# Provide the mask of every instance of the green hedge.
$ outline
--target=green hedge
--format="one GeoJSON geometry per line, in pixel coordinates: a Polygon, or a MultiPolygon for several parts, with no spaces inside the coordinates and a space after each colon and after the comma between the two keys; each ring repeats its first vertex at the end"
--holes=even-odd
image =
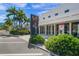
{"type": "Polygon", "coordinates": [[[52,52],[53,52],[59,55],[74,55],[72,56],[76,55],[74,56],[79,55],[79,39],[71,35],[66,34],[62,34],[57,36],[52,36],[47,39],[49,40],[45,42],[45,47],[52,52]]]}
{"type": "Polygon", "coordinates": [[[30,31],[26,29],[16,30],[18,29],[14,29],[10,31],[10,34],[17,35],[21,35],[30,34],[30,31]]]}
{"type": "Polygon", "coordinates": [[[40,35],[33,35],[31,38],[31,43],[36,44],[44,44],[45,39],[40,35]]]}

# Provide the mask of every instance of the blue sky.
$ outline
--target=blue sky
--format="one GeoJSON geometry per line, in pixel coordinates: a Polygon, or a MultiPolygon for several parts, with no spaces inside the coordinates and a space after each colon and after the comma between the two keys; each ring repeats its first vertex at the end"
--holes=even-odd
{"type": "Polygon", "coordinates": [[[0,22],[5,22],[5,20],[4,20],[6,17],[7,11],[6,13],[7,8],[12,7],[10,6],[15,6],[18,10],[19,8],[23,10],[24,10],[25,13],[27,17],[30,17],[31,14],[38,15],[39,15],[46,12],[51,9],[55,8],[59,6],[59,4],[55,3],[2,3],[4,4],[0,4],[0,22]]]}

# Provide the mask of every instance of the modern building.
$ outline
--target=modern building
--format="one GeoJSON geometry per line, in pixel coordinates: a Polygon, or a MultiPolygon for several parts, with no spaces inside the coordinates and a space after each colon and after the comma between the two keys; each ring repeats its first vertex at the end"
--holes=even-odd
{"type": "Polygon", "coordinates": [[[79,38],[79,4],[77,3],[72,3],[68,4],[69,3],[65,4],[60,4],[59,7],[53,8],[55,9],[50,10],[47,12],[40,15],[39,16],[39,26],[38,24],[39,30],[39,34],[44,35],[55,35],[63,33],[71,34],[75,36],[78,36],[79,38]]]}

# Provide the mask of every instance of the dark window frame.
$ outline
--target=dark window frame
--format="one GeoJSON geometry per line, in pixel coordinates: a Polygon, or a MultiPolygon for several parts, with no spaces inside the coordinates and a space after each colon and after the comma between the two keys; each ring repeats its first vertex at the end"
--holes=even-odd
{"type": "Polygon", "coordinates": [[[50,14],[48,17],[49,18],[51,18],[50,14]]]}
{"type": "Polygon", "coordinates": [[[45,17],[42,18],[45,19],[45,17]]]}
{"type": "Polygon", "coordinates": [[[63,12],[68,13],[69,11],[69,9],[67,9],[63,12]]]}
{"type": "Polygon", "coordinates": [[[58,13],[55,13],[55,16],[58,16],[58,13]]]}

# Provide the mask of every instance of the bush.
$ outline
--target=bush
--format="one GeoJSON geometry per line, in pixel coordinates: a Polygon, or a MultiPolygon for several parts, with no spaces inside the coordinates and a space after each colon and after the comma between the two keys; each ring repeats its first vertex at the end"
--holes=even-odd
{"type": "Polygon", "coordinates": [[[53,52],[59,55],[79,55],[79,39],[71,35],[65,34],[61,34],[61,35],[49,37],[48,39],[49,40],[45,42],[45,47],[52,52],[53,52]]]}
{"type": "Polygon", "coordinates": [[[33,35],[31,38],[31,43],[36,44],[44,44],[45,39],[40,35],[33,35]]]}
{"type": "Polygon", "coordinates": [[[16,35],[23,35],[31,33],[30,32],[30,31],[26,29],[16,30],[18,29],[14,29],[10,31],[11,34],[16,35]]]}

